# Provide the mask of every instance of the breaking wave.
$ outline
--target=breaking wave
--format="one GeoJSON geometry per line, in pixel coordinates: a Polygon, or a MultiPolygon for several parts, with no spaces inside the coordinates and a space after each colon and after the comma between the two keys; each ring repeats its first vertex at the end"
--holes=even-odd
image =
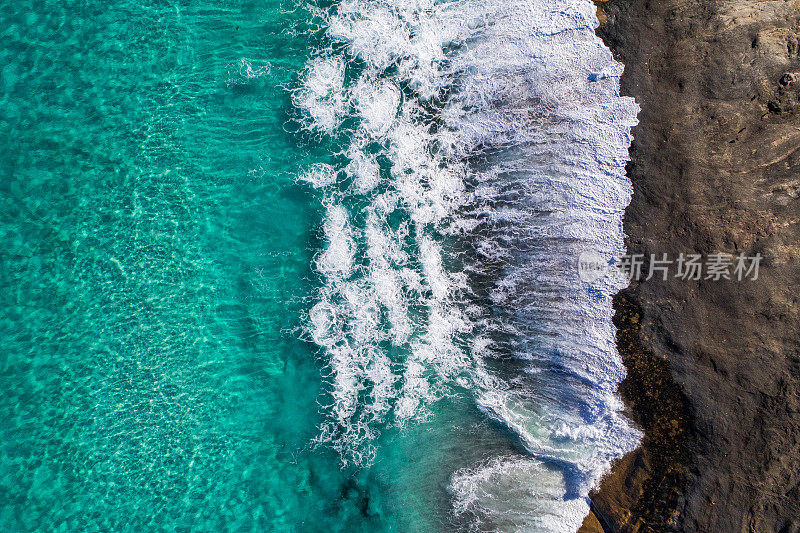
{"type": "Polygon", "coordinates": [[[588,511],[587,492],[614,460],[635,447],[640,435],[625,419],[615,390],[625,373],[613,339],[611,296],[626,284],[613,276],[588,284],[578,279],[575,264],[578,254],[588,249],[609,258],[623,253],[622,215],[632,193],[624,168],[638,108],[633,100],[619,95],[621,67],[595,35],[597,20],[590,0],[431,1],[427,0],[341,0],[329,8],[309,8],[322,23],[327,44],[309,61],[292,96],[307,131],[331,138],[341,149],[332,163],[317,163],[299,178],[322,192],[324,248],[315,257],[315,268],[322,281],[305,321],[307,335],[318,345],[325,363],[329,402],[318,440],[336,448],[345,463],[368,464],[375,455],[374,442],[381,428],[430,418],[433,403],[448,395],[470,395],[486,415],[506,427],[527,453],[490,460],[454,474],[451,481],[454,514],[466,516],[476,530],[575,531],[588,511]]]}

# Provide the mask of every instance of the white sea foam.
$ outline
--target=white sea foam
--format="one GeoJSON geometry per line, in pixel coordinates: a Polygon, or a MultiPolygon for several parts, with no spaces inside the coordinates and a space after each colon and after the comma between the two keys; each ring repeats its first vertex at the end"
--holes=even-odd
{"type": "Polygon", "coordinates": [[[306,125],[327,133],[332,133],[340,123],[347,110],[347,99],[344,86],[345,78],[345,63],[343,59],[338,57],[322,57],[310,61],[304,73],[304,81],[302,87],[293,94],[293,104],[308,113],[310,120],[306,125]]]}
{"type": "Polygon", "coordinates": [[[242,85],[252,80],[271,73],[272,65],[267,61],[242,58],[238,62],[228,65],[227,70],[228,74],[226,82],[227,86],[236,85],[242,85]]]}
{"type": "Polygon", "coordinates": [[[307,171],[300,175],[300,179],[310,184],[315,188],[320,188],[330,186],[335,184],[338,174],[335,168],[331,165],[323,163],[316,163],[307,171]]]}
{"type": "Polygon", "coordinates": [[[353,231],[349,223],[347,211],[342,205],[338,204],[328,207],[327,214],[323,226],[325,235],[328,245],[318,258],[317,267],[320,272],[329,278],[338,280],[346,278],[352,273],[356,246],[352,235],[353,231]]]}
{"type": "Polygon", "coordinates": [[[358,144],[354,143],[350,147],[346,153],[349,162],[344,171],[353,179],[355,190],[361,194],[366,194],[372,191],[379,185],[381,180],[380,171],[380,167],[375,158],[366,155],[358,144]]]}
{"type": "Polygon", "coordinates": [[[397,114],[400,101],[400,89],[390,82],[366,80],[360,78],[353,91],[353,100],[357,111],[363,120],[362,127],[374,137],[380,137],[386,134],[391,127],[397,114]]]}
{"type": "Polygon", "coordinates": [[[638,109],[633,101],[618,94],[621,68],[594,33],[597,22],[590,0],[449,0],[341,0],[328,10],[319,10],[332,45],[308,63],[292,102],[304,112],[306,129],[330,135],[341,147],[342,166],[316,165],[300,178],[324,192],[324,246],[314,261],[322,283],[305,325],[326,363],[329,404],[319,440],[337,448],[344,462],[368,463],[374,455],[374,441],[381,428],[430,417],[433,401],[467,388],[482,411],[514,434],[528,455],[491,459],[453,474],[451,488],[455,513],[472,519],[475,529],[574,532],[587,511],[586,494],[614,460],[634,447],[640,435],[625,420],[616,390],[625,373],[614,343],[611,297],[625,282],[609,276],[587,285],[578,278],[574,261],[586,249],[607,258],[623,253],[622,216],[632,190],[623,170],[638,109]],[[486,362],[499,353],[522,362],[515,374],[486,362]],[[478,298],[473,286],[490,287],[488,298],[478,298]],[[474,252],[456,258],[453,242],[474,252]]]}
{"type": "Polygon", "coordinates": [[[571,497],[567,494],[563,471],[534,458],[518,456],[496,458],[475,468],[462,470],[454,474],[450,487],[455,497],[454,509],[457,516],[471,518],[470,529],[474,531],[543,531],[563,533],[572,533],[580,527],[590,508],[585,499],[571,497]]]}

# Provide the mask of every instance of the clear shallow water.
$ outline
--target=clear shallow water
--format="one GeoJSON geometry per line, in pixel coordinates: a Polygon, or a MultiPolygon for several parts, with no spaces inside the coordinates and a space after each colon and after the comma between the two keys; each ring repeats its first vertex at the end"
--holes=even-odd
{"type": "MultiPolygon", "coordinates": [[[[3,2],[0,8],[2,49],[0,224],[4,246],[0,279],[2,355],[0,359],[0,530],[7,531],[191,530],[196,531],[429,531],[447,520],[447,466],[441,456],[455,456],[471,445],[452,424],[476,423],[457,408],[443,410],[439,425],[416,429],[402,439],[388,433],[381,457],[371,469],[341,469],[338,453],[326,447],[311,449],[310,442],[318,434],[321,375],[313,348],[298,338],[299,319],[314,284],[311,269],[321,214],[308,190],[295,184],[297,170],[325,155],[327,150],[283,130],[293,114],[284,84],[292,85],[306,60],[309,37],[291,35],[307,14],[286,13],[277,2],[137,2],[124,3],[84,2],[50,3],[3,2]]],[[[490,440],[491,432],[478,425],[475,438],[490,440]]]]}
{"type": "MultiPolygon", "coordinates": [[[[541,521],[568,499],[571,514],[584,512],[583,489],[565,482],[576,469],[581,480],[626,447],[606,444],[620,430],[611,392],[620,376],[609,328],[607,287],[569,292],[572,244],[584,238],[607,252],[620,245],[619,217],[627,197],[620,176],[631,110],[615,105],[613,75],[597,98],[612,111],[600,125],[581,114],[520,125],[502,103],[510,98],[525,112],[560,111],[552,102],[544,109],[514,95],[496,95],[494,112],[472,103],[405,121],[390,106],[422,101],[420,95],[454,87],[480,94],[460,72],[488,73],[479,35],[461,56],[445,49],[464,41],[457,28],[480,29],[476,19],[500,21],[507,16],[463,2],[453,17],[430,6],[389,6],[373,22],[326,32],[308,13],[276,2],[4,2],[0,3],[0,147],[0,228],[4,244],[0,274],[0,391],[0,529],[7,531],[199,530],[204,531],[443,531],[463,528],[553,530],[541,521]],[[365,278],[353,301],[378,301],[379,321],[359,331],[352,317],[315,331],[312,310],[329,294],[341,304],[341,283],[365,278]],[[430,163],[432,136],[415,145],[385,144],[338,156],[368,117],[372,136],[394,135],[412,142],[420,127],[444,123],[459,136],[457,150],[430,163]],[[455,35],[414,49],[451,70],[444,77],[406,61],[406,74],[377,63],[397,61],[398,37],[382,25],[400,13],[416,35],[455,35]],[[347,63],[335,108],[298,97],[318,60],[332,57],[347,63]],[[379,292],[369,278],[389,253],[375,243],[401,242],[409,258],[399,292],[379,292]],[[485,118],[458,109],[489,113],[494,124],[557,138],[550,146],[539,137],[516,142],[501,130],[503,154],[472,152],[485,118]],[[360,161],[362,173],[315,189],[297,176],[323,162],[335,170],[360,161]],[[370,347],[355,374],[347,373],[349,352],[335,360],[321,331],[370,347]],[[586,160],[562,147],[596,143],[596,130],[621,136],[586,160]],[[495,217],[521,195],[530,199],[521,222],[495,217]],[[374,209],[376,195],[400,190],[398,214],[374,209]],[[353,255],[351,273],[329,251],[344,228],[351,236],[338,251],[353,255]],[[546,272],[524,270],[538,254],[554,259],[546,272]],[[598,187],[576,198],[575,172],[598,187]],[[383,55],[370,67],[359,51],[354,42],[383,55]],[[421,162],[428,173],[421,186],[391,171],[418,177],[421,162]],[[383,84],[359,89],[361,108],[350,87],[358,81],[383,84]],[[492,257],[499,235],[512,255],[492,257]],[[563,228],[601,228],[597,234],[553,230],[563,228]],[[514,276],[541,280],[540,284],[515,285],[514,276]],[[591,342],[569,333],[589,327],[591,342]],[[409,372],[414,353],[419,354],[420,372],[409,372]],[[370,256],[366,228],[376,228],[370,256]],[[391,314],[393,293],[405,301],[391,314]],[[349,431],[360,420],[369,434],[349,431]],[[384,383],[383,406],[374,384],[384,383]],[[313,120],[331,122],[320,133],[313,120]]],[[[580,78],[610,61],[589,41],[570,64],[542,53],[541,73],[556,66],[580,78]]],[[[537,96],[598,109],[594,101],[557,94],[537,96]]],[[[392,259],[374,279],[390,279],[403,261],[392,259]]],[[[488,76],[518,74],[521,63],[488,76]]],[[[371,9],[353,4],[367,19],[371,9]]],[[[538,50],[556,49],[544,39],[538,50]]]]}

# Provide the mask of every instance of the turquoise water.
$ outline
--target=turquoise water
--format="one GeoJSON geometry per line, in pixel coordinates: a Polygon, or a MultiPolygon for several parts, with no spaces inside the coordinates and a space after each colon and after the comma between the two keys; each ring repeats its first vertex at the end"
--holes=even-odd
{"type": "Polygon", "coordinates": [[[135,0],[123,2],[0,2],[1,139],[0,228],[4,245],[0,275],[0,343],[0,531],[429,531],[448,521],[445,488],[448,469],[435,459],[460,448],[447,426],[471,420],[461,409],[443,410],[442,425],[411,429],[404,440],[389,432],[373,468],[341,469],[338,455],[329,448],[310,446],[319,426],[320,367],[312,347],[298,339],[299,319],[314,281],[310,268],[321,215],[311,192],[295,183],[297,169],[324,156],[324,149],[290,131],[292,114],[288,91],[307,58],[309,37],[300,33],[304,12],[292,13],[275,1],[165,2],[135,0]]]}
{"type": "Polygon", "coordinates": [[[0,1],[0,232],[3,242],[0,281],[0,531],[252,531],[299,532],[574,531],[588,511],[587,492],[614,459],[634,447],[639,434],[626,421],[615,389],[625,373],[615,347],[610,298],[621,280],[602,279],[589,286],[576,277],[575,259],[586,250],[612,257],[624,252],[621,219],[631,191],[624,170],[637,105],[619,94],[620,66],[593,33],[598,20],[589,0],[505,0],[498,2],[411,0],[350,0],[306,6],[269,0],[76,2],[0,1]]]}

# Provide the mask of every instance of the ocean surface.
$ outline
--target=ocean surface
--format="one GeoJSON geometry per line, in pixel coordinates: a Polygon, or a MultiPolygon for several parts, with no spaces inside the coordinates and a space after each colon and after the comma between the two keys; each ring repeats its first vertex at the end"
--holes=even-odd
{"type": "Polygon", "coordinates": [[[0,1],[0,232],[4,243],[0,264],[0,531],[399,531],[575,531],[588,511],[586,494],[614,459],[635,447],[640,435],[623,416],[615,389],[625,373],[615,347],[610,296],[626,283],[610,276],[587,284],[576,275],[577,255],[586,250],[610,259],[624,250],[621,220],[632,190],[623,172],[638,107],[617,90],[622,68],[594,34],[597,21],[589,0],[347,0],[309,4],[273,1],[16,1],[0,1]]]}

